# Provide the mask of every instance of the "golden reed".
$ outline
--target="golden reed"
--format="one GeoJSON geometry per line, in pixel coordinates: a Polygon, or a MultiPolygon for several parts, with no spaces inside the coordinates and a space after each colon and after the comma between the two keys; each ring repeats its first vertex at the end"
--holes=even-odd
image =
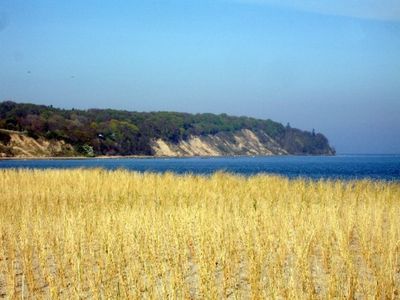
{"type": "Polygon", "coordinates": [[[162,299],[207,298],[255,299],[276,298],[304,299],[349,298],[400,298],[400,184],[369,181],[323,181],[289,180],[281,177],[262,175],[247,178],[221,173],[206,177],[190,175],[156,174],[143,174],[125,171],[79,170],[0,170],[0,298],[27,298],[78,299],[83,298],[114,299],[158,298],[162,299]]]}

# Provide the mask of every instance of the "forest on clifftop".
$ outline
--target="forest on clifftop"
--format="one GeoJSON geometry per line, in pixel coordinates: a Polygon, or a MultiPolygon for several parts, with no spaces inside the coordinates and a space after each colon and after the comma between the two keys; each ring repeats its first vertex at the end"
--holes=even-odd
{"type": "MultiPolygon", "coordinates": [[[[72,145],[78,154],[87,156],[104,155],[155,155],[150,143],[157,139],[175,143],[196,136],[214,135],[223,132],[235,132],[246,129],[256,132],[262,131],[268,135],[290,154],[301,155],[332,155],[336,152],[329,144],[328,140],[323,134],[313,131],[305,131],[280,124],[269,119],[265,120],[242,116],[238,117],[225,114],[213,114],[209,113],[195,114],[175,112],[137,112],[109,109],[90,109],[86,110],[72,109],[61,109],[48,106],[25,103],[17,103],[10,101],[0,102],[0,129],[4,129],[22,132],[33,138],[44,138],[50,140],[62,140],[72,145]]],[[[0,137],[5,143],[7,138],[4,133],[0,133],[0,137]]]]}

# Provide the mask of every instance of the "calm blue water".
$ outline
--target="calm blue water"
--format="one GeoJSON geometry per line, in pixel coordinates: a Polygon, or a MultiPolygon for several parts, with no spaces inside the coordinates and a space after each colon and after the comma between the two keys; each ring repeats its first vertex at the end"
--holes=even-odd
{"type": "Polygon", "coordinates": [[[169,171],[181,174],[183,173],[210,174],[219,170],[245,175],[251,175],[261,173],[266,173],[283,175],[291,178],[300,177],[315,179],[327,178],[332,179],[358,179],[365,178],[400,181],[400,155],[339,155],[334,157],[322,156],[285,156],[251,157],[189,158],[161,158],[139,159],[128,158],[124,159],[93,159],[81,160],[77,159],[63,160],[0,160],[0,168],[37,168],[41,169],[58,168],[66,169],[73,168],[92,168],[99,167],[107,169],[116,169],[121,168],[138,171],[163,172],[169,171]]]}

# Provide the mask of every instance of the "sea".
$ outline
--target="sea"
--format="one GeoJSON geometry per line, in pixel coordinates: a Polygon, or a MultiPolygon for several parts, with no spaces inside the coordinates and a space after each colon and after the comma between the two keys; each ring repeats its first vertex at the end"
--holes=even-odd
{"type": "Polygon", "coordinates": [[[180,158],[102,158],[80,159],[30,159],[0,160],[0,169],[48,169],[101,168],[109,170],[122,169],[141,172],[156,172],[160,173],[169,172],[180,174],[195,174],[208,175],[219,171],[248,176],[259,174],[271,174],[284,176],[290,178],[304,178],[316,180],[323,179],[339,179],[343,180],[366,179],[392,181],[400,182],[400,154],[398,155],[347,155],[325,156],[267,156],[245,157],[202,157],[180,158]]]}

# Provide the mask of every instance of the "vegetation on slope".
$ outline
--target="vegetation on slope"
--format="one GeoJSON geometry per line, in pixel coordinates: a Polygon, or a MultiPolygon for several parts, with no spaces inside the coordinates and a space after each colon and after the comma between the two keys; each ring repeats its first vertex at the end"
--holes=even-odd
{"type": "Polygon", "coordinates": [[[77,153],[88,155],[154,155],[151,145],[152,140],[161,139],[168,142],[177,143],[192,136],[214,135],[220,133],[236,132],[243,129],[249,129],[255,132],[264,132],[272,138],[284,149],[290,154],[334,154],[334,150],[330,146],[325,136],[319,133],[303,131],[269,120],[263,120],[246,117],[236,117],[223,114],[218,115],[206,113],[202,114],[195,114],[171,112],[133,112],[107,109],[71,110],[53,108],[52,106],[47,106],[31,104],[20,104],[9,101],[0,103],[0,128],[19,131],[25,131],[30,136],[36,138],[42,137],[51,140],[62,140],[74,146],[77,153]]]}
{"type": "Polygon", "coordinates": [[[397,299],[400,294],[400,183],[361,181],[354,182],[293,180],[263,175],[247,178],[219,173],[209,177],[133,173],[125,171],[81,170],[0,170],[0,188],[2,192],[0,204],[0,296],[9,299],[144,299],[397,299]]]}
{"type": "Polygon", "coordinates": [[[77,153],[72,145],[66,143],[62,140],[57,140],[53,139],[49,140],[41,137],[37,138],[32,138],[25,132],[0,129],[0,158],[3,157],[67,157],[76,156],[77,153]]]}

